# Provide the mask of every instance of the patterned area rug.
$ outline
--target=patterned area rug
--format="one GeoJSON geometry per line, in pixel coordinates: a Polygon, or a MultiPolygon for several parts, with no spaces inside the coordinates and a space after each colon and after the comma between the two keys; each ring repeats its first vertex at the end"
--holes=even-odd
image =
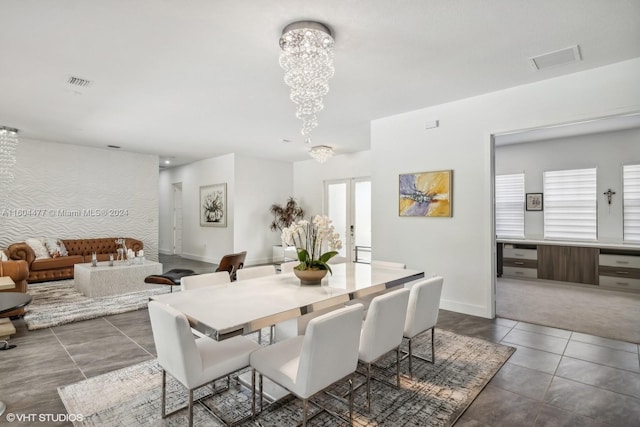
{"type": "Polygon", "coordinates": [[[35,330],[115,314],[146,308],[150,295],[168,293],[168,287],[159,288],[119,295],[94,298],[87,297],[77,291],[74,287],[73,280],[54,281],[37,284],[30,284],[28,292],[32,297],[32,301],[25,309],[24,320],[29,330],[35,330]]]}
{"type": "MultiPolygon", "coordinates": [[[[370,414],[363,409],[356,408],[354,415],[354,426],[451,426],[470,404],[515,350],[509,347],[436,329],[436,365],[418,360],[414,361],[414,379],[403,378],[401,389],[376,381],[372,382],[372,409],[370,414]]],[[[59,394],[68,412],[82,419],[73,423],[77,426],[128,426],[133,425],[178,426],[188,425],[186,409],[164,420],[160,418],[161,370],[155,361],[149,361],[59,388],[59,394]]],[[[230,391],[206,399],[205,403],[229,421],[238,420],[250,413],[250,391],[233,381],[230,391]]],[[[293,426],[302,421],[302,407],[300,399],[286,398],[266,409],[257,419],[259,424],[249,421],[241,425],[293,426]]],[[[186,405],[187,393],[177,381],[168,374],[168,412],[186,405]]],[[[194,426],[217,426],[222,425],[199,405],[194,406],[194,426]]],[[[320,392],[314,399],[348,419],[348,407],[320,392]]],[[[333,426],[345,424],[323,412],[311,420],[311,426],[333,426]]],[[[417,353],[430,354],[430,334],[422,334],[414,345],[417,353]]],[[[364,387],[355,391],[355,404],[361,408],[365,407],[366,393],[364,387]]],[[[329,391],[335,394],[344,394],[349,390],[345,381],[331,387],[329,391]]],[[[387,370],[377,370],[377,375],[394,381],[395,367],[387,370]]],[[[382,366],[390,366],[396,355],[392,354],[380,362],[382,366]]],[[[354,386],[364,382],[364,377],[355,375],[354,386]]],[[[196,398],[206,393],[206,388],[196,391],[196,398]]],[[[402,364],[402,373],[408,370],[406,360],[402,364]]],[[[318,412],[316,407],[311,412],[318,412]]]]}

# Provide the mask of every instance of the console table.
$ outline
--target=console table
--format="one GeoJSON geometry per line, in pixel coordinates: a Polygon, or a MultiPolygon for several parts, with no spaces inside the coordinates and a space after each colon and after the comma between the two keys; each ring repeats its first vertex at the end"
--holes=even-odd
{"type": "Polygon", "coordinates": [[[150,275],[162,274],[162,264],[154,261],[146,261],[142,263],[128,265],[124,263],[116,262],[110,267],[108,262],[100,262],[94,267],[89,263],[74,264],[74,287],[80,292],[86,296],[93,298],[147,290],[154,288],[162,288],[162,285],[151,285],[144,283],[144,279],[150,275]]]}

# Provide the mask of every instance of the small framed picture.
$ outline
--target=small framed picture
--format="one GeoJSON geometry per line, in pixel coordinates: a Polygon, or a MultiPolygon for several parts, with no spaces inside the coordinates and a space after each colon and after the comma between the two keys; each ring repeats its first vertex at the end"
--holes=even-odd
{"type": "Polygon", "coordinates": [[[526,211],[543,211],[543,193],[526,193],[526,211]]]}
{"type": "Polygon", "coordinates": [[[203,186],[200,187],[200,226],[226,227],[227,206],[226,205],[226,183],[225,183],[203,186]]]}

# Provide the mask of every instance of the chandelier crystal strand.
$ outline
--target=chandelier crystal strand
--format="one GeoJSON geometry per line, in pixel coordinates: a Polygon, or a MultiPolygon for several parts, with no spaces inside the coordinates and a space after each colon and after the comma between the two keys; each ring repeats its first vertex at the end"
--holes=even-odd
{"type": "Polygon", "coordinates": [[[316,113],[323,109],[323,96],[327,94],[329,90],[328,80],[334,75],[333,54],[334,40],[328,27],[322,24],[311,21],[299,21],[291,24],[284,28],[280,41],[281,52],[280,57],[280,64],[285,72],[284,81],[291,89],[290,99],[297,105],[296,117],[302,120],[302,128],[301,132],[307,143],[311,143],[311,132],[318,124],[316,113]]]}
{"type": "Polygon", "coordinates": [[[16,162],[16,152],[18,141],[18,133],[17,129],[1,126],[0,127],[0,183],[5,184],[9,184],[13,182],[14,178],[14,170],[16,162]]]}
{"type": "Polygon", "coordinates": [[[327,160],[332,157],[334,153],[332,148],[328,146],[323,145],[319,145],[311,148],[309,151],[310,156],[312,157],[322,164],[327,160]]]}

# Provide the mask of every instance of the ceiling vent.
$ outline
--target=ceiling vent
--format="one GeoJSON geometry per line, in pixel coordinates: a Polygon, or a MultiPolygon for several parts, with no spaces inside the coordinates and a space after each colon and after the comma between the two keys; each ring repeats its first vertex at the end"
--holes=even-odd
{"type": "Polygon", "coordinates": [[[570,63],[577,62],[581,60],[580,50],[578,45],[574,45],[574,46],[529,58],[530,64],[534,70],[540,70],[561,65],[565,65],[570,63]]]}
{"type": "Polygon", "coordinates": [[[67,83],[72,86],[76,87],[85,88],[89,86],[92,82],[89,80],[85,79],[75,76],[71,76],[67,79],[67,83]]]}

